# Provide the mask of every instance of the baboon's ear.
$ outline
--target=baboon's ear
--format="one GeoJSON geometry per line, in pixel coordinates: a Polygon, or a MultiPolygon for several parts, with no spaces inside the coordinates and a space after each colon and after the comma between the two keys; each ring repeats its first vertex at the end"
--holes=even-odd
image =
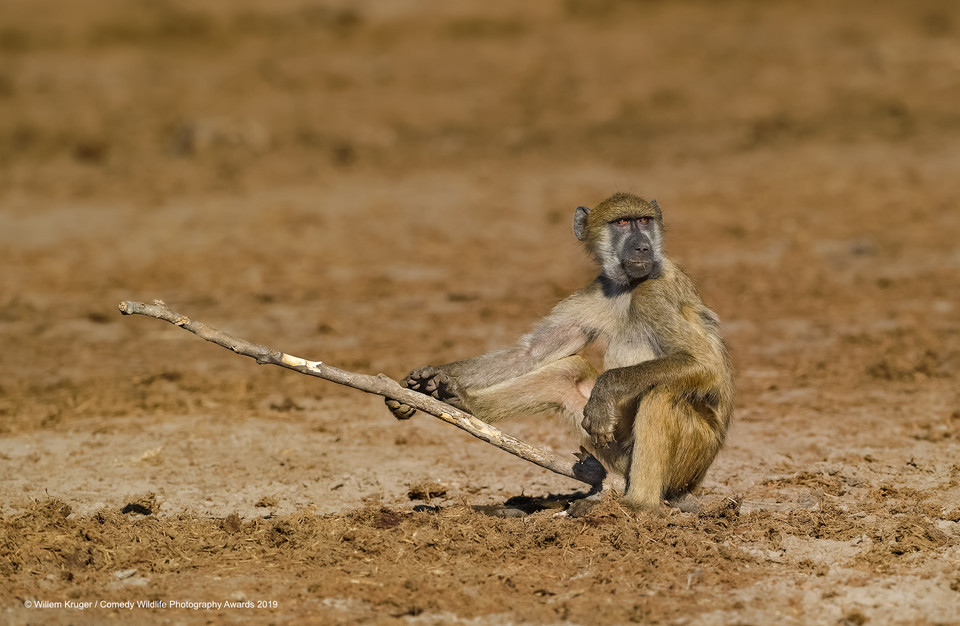
{"type": "Polygon", "coordinates": [[[582,206],[576,208],[573,226],[573,230],[576,237],[579,241],[584,241],[587,236],[587,220],[590,212],[589,208],[582,206]]]}
{"type": "Polygon", "coordinates": [[[656,199],[652,199],[650,202],[651,206],[654,208],[657,213],[657,216],[660,218],[661,224],[663,220],[662,215],[662,211],[656,199]]]}

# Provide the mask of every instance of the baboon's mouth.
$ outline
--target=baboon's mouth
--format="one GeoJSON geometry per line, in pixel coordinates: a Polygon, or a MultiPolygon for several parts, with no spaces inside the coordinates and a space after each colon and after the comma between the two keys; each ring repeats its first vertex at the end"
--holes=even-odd
{"type": "Polygon", "coordinates": [[[630,280],[644,280],[653,277],[659,273],[659,264],[651,260],[626,260],[622,265],[623,271],[630,280]]]}

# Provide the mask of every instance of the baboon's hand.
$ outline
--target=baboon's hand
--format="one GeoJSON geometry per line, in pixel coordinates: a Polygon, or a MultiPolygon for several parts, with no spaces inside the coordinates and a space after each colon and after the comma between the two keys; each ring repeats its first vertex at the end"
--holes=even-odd
{"type": "Polygon", "coordinates": [[[584,417],[581,423],[584,429],[590,436],[592,442],[596,449],[607,448],[615,442],[616,406],[612,394],[603,383],[603,375],[598,379],[583,411],[584,417]]]}

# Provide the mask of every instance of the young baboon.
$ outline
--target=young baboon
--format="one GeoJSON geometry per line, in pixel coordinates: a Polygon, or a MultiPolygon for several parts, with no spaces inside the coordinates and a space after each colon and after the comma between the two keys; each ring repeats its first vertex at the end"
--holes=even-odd
{"type": "MultiPolygon", "coordinates": [[[[636,196],[619,192],[592,209],[578,207],[574,219],[574,232],[602,268],[597,280],[557,304],[551,313],[513,347],[441,366],[427,366],[412,371],[403,382],[407,387],[437,397],[490,423],[515,415],[559,415],[579,436],[583,445],[609,470],[626,476],[625,503],[635,508],[658,509],[663,498],[674,499],[697,487],[722,446],[733,408],[733,373],[716,314],[705,306],[690,278],[663,254],[663,221],[659,205],[636,196]],[[579,353],[594,341],[606,346],[602,374],[579,353]]],[[[406,420],[415,412],[410,406],[388,399],[387,404],[396,417],[406,420]]]]}

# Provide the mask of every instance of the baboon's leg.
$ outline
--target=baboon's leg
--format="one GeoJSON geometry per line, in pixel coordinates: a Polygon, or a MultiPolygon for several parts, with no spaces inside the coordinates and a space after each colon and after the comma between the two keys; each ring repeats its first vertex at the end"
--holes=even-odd
{"type": "MultiPolygon", "coordinates": [[[[455,379],[440,368],[429,366],[413,371],[405,382],[409,388],[431,396],[470,413],[489,424],[507,418],[551,414],[557,414],[582,439],[582,412],[599,372],[585,359],[576,354],[549,363],[534,371],[485,388],[462,388],[455,379]]],[[[385,403],[398,419],[407,419],[417,412],[410,406],[388,399],[385,403]]]]}
{"type": "Polygon", "coordinates": [[[469,410],[478,418],[489,423],[493,423],[509,417],[556,415],[581,439],[589,439],[581,425],[583,410],[596,379],[599,374],[590,362],[577,354],[550,363],[532,372],[483,389],[468,389],[462,393],[464,402],[469,410]]]}
{"type": "Polygon", "coordinates": [[[550,363],[536,371],[481,390],[469,390],[464,394],[464,402],[475,416],[490,423],[511,417],[534,416],[556,416],[579,440],[581,446],[600,461],[608,471],[625,476],[630,464],[633,434],[633,414],[620,416],[616,428],[616,440],[611,446],[598,450],[593,446],[590,436],[582,426],[583,410],[599,373],[590,362],[577,354],[550,363]]]}
{"type": "Polygon", "coordinates": [[[676,497],[698,486],[721,446],[716,433],[692,406],[667,391],[655,388],[642,398],[638,407],[633,427],[633,448],[626,474],[628,487],[623,502],[636,508],[657,509],[663,497],[676,497]]]}

